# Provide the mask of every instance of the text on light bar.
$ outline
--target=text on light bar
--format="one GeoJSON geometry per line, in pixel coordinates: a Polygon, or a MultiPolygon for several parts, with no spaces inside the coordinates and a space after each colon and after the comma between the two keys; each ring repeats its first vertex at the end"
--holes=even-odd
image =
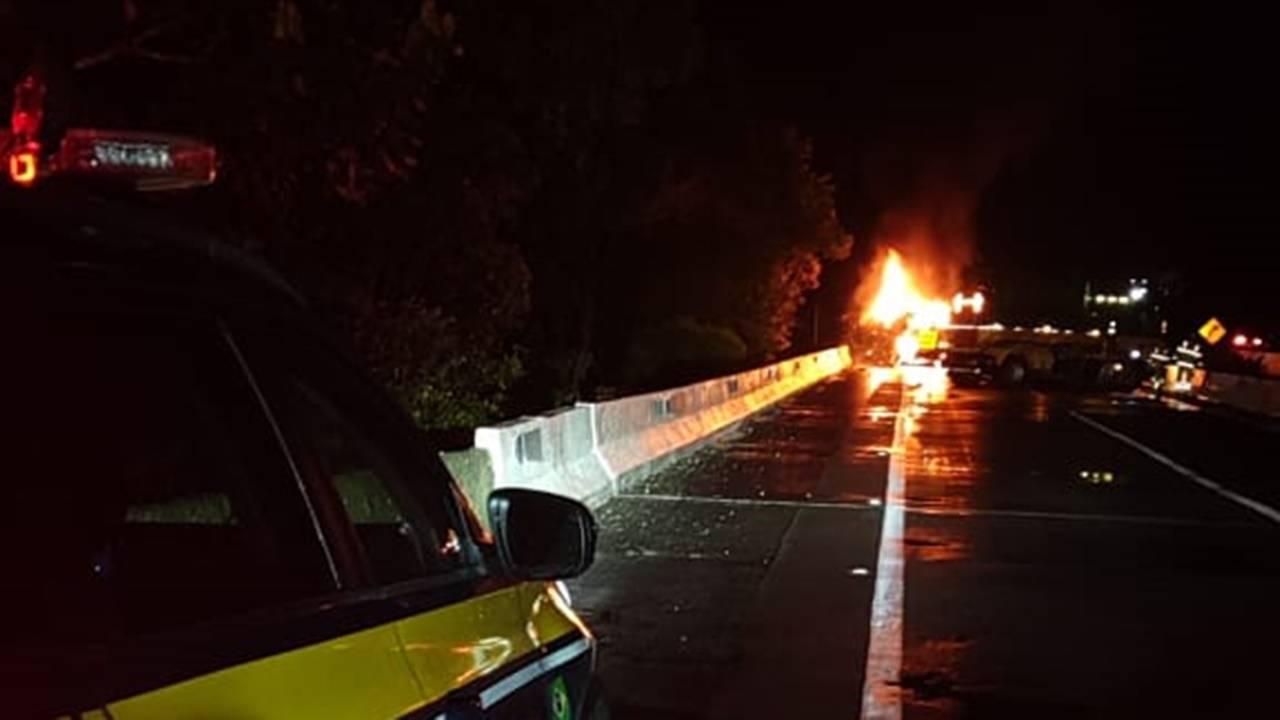
{"type": "Polygon", "coordinates": [[[169,169],[173,167],[173,161],[169,148],[165,145],[150,143],[134,143],[103,141],[93,143],[93,161],[100,164],[107,165],[153,169],[169,169]]]}

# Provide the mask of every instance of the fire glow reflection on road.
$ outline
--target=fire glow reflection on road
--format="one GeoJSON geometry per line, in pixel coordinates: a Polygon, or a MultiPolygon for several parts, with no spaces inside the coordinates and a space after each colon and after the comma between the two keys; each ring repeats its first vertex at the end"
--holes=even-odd
{"type": "Polygon", "coordinates": [[[898,379],[899,373],[897,368],[879,366],[865,367],[866,382],[864,386],[864,399],[869,398],[875,394],[881,386],[898,379]]]}
{"type": "MultiPolygon", "coordinates": [[[[875,575],[860,717],[866,720],[900,720],[902,713],[901,687],[900,683],[903,652],[903,631],[905,560],[904,542],[905,528],[905,486],[903,452],[907,438],[912,430],[908,395],[903,387],[895,425],[882,510],[880,541],[875,570],[875,575]]],[[[892,377],[901,378],[900,372],[892,377]]]]}
{"type": "Polygon", "coordinates": [[[906,472],[910,481],[912,509],[925,508],[961,511],[972,507],[974,489],[982,474],[977,449],[984,441],[973,421],[973,410],[965,407],[974,401],[973,396],[954,394],[945,368],[911,368],[916,385],[909,388],[918,417],[910,438],[906,460],[906,472]]]}
{"type": "Polygon", "coordinates": [[[893,382],[901,382],[912,391],[912,402],[923,405],[936,404],[945,400],[950,388],[950,382],[946,369],[933,366],[900,366],[896,367],[873,366],[864,368],[866,380],[863,392],[864,398],[868,398],[875,394],[880,387],[893,382]]]}
{"type": "Polygon", "coordinates": [[[868,373],[868,386],[875,388],[896,378],[901,384],[901,399],[895,426],[886,485],[874,590],[863,688],[861,717],[867,720],[899,720],[902,715],[902,667],[904,640],[903,631],[905,580],[906,455],[918,426],[918,417],[927,411],[927,405],[945,400],[949,386],[946,370],[933,367],[899,367],[886,374],[872,369],[868,373]]]}
{"type": "MultiPolygon", "coordinates": [[[[945,368],[904,366],[889,370],[874,368],[868,370],[868,384],[873,394],[881,385],[895,379],[901,382],[901,399],[895,427],[886,485],[881,531],[864,679],[861,717],[865,719],[898,720],[902,717],[902,672],[904,641],[903,635],[906,549],[906,483],[907,453],[912,449],[920,418],[927,412],[928,406],[945,401],[949,387],[949,380],[945,368]]],[[[949,550],[931,555],[932,560],[955,559],[968,553],[968,547],[941,544],[949,550]]]]}
{"type": "Polygon", "coordinates": [[[907,366],[901,368],[903,380],[906,386],[910,390],[912,403],[914,407],[924,408],[929,405],[938,404],[946,400],[950,386],[949,378],[945,369],[937,367],[926,367],[907,366]]]}

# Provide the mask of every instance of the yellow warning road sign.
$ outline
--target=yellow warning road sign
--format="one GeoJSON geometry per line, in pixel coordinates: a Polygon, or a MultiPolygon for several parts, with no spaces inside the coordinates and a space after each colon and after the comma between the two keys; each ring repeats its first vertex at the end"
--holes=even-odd
{"type": "Polygon", "coordinates": [[[1220,341],[1228,333],[1225,327],[1216,317],[1211,317],[1199,330],[1199,335],[1203,337],[1209,344],[1213,345],[1220,341]]]}

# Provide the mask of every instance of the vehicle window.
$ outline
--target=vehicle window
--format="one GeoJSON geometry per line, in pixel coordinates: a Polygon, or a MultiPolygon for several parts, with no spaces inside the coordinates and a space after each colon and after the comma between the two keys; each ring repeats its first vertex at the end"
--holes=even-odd
{"type": "Polygon", "coordinates": [[[6,597],[18,599],[20,611],[7,611],[0,623],[8,637],[89,642],[156,632],[333,591],[332,574],[300,488],[250,386],[213,321],[95,314],[59,316],[50,321],[47,334],[30,344],[9,411],[15,414],[9,456],[2,554],[11,556],[0,581],[6,597]]]}
{"type": "Polygon", "coordinates": [[[281,380],[284,403],[282,421],[296,441],[295,453],[302,455],[305,471],[321,482],[327,484],[338,497],[373,580],[384,585],[455,569],[462,563],[460,537],[448,509],[444,485],[437,489],[409,452],[402,452],[399,439],[386,429],[391,420],[359,400],[357,393],[321,392],[311,383],[295,376],[281,380]]]}

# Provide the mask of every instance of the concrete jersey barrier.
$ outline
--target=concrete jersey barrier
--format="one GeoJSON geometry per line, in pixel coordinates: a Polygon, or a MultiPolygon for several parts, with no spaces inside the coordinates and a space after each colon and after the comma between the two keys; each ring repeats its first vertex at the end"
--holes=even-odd
{"type": "Polygon", "coordinates": [[[583,407],[575,407],[534,417],[526,417],[497,426],[476,428],[474,446],[489,455],[495,487],[518,487],[543,490],[576,498],[595,505],[607,498],[612,482],[595,456],[590,410],[583,407]]]}
{"type": "Polygon", "coordinates": [[[1280,380],[1259,378],[1220,372],[1208,372],[1198,392],[1201,398],[1246,411],[1280,418],[1280,380]]]}
{"type": "MultiPolygon", "coordinates": [[[[597,403],[582,403],[578,406],[475,430],[474,449],[487,455],[493,484],[468,477],[459,479],[477,508],[483,508],[489,489],[504,487],[524,487],[570,496],[597,507],[615,493],[622,484],[652,468],[656,462],[691,448],[729,426],[822,379],[846,369],[850,364],[849,348],[841,346],[732,375],[673,389],[597,403]]],[[[452,467],[461,467],[456,458],[445,457],[452,467]]]]}
{"type": "Polygon", "coordinates": [[[650,463],[701,441],[789,395],[849,366],[848,349],[841,347],[788,360],[725,377],[672,389],[600,403],[582,404],[591,410],[598,458],[607,475],[616,483],[643,472],[650,463]]]}

